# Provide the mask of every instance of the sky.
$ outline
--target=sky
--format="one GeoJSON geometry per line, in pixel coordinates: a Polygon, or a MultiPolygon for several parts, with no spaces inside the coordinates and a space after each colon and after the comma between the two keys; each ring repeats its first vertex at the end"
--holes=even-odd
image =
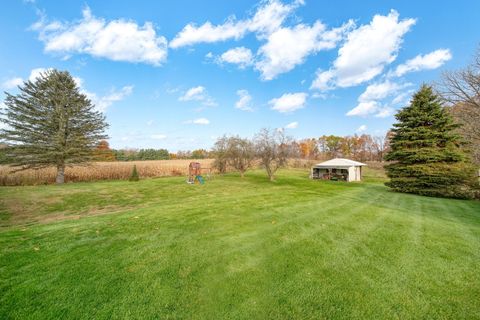
{"type": "Polygon", "coordinates": [[[0,15],[0,100],[5,98],[4,92],[18,93],[18,86],[27,79],[34,80],[40,72],[53,68],[69,71],[81,89],[106,116],[110,146],[114,148],[165,148],[171,151],[210,148],[217,138],[225,134],[251,137],[262,128],[284,128],[287,134],[297,139],[317,137],[325,134],[344,135],[363,134],[384,135],[394,122],[395,111],[407,104],[412,94],[422,84],[439,80],[442,71],[458,69],[468,64],[480,42],[480,1],[372,1],[322,1],[304,0],[234,1],[124,1],[89,1],[5,0],[0,15]]]}

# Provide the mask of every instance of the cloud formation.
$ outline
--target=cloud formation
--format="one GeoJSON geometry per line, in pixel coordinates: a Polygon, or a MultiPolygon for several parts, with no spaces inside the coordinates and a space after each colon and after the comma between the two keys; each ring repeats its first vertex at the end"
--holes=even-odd
{"type": "Polygon", "coordinates": [[[183,123],[188,124],[193,124],[202,125],[206,125],[210,124],[210,121],[206,118],[199,118],[192,120],[188,120],[183,123]]]}
{"type": "Polygon", "coordinates": [[[258,49],[259,60],[256,64],[256,69],[260,71],[262,80],[271,80],[275,78],[280,74],[290,71],[298,65],[305,62],[306,57],[319,51],[335,48],[337,44],[354,24],[350,21],[338,28],[327,30],[327,27],[318,20],[311,26],[303,24],[299,24],[293,27],[286,27],[280,28],[269,35],[265,44],[258,49]]]}
{"type": "Polygon", "coordinates": [[[58,21],[48,22],[44,16],[30,28],[39,32],[39,39],[45,44],[44,52],[60,54],[67,58],[73,54],[87,54],[95,57],[104,58],[116,61],[123,61],[150,64],[156,66],[160,65],[167,59],[167,41],[165,37],[158,35],[152,23],[147,21],[142,27],[133,21],[122,19],[109,21],[93,16],[88,6],[82,11],[82,18],[76,21],[63,23],[58,21]]]}
{"type": "MultiPolygon", "coordinates": [[[[242,38],[248,33],[255,33],[257,39],[265,43],[259,48],[255,59],[250,49],[240,47],[229,50],[217,58],[218,62],[225,62],[238,64],[240,68],[244,68],[255,63],[255,69],[261,72],[261,80],[271,80],[283,73],[290,71],[300,64],[304,63],[307,56],[314,54],[320,51],[334,48],[337,44],[354,25],[353,21],[349,21],[339,28],[329,29],[318,20],[311,25],[301,23],[291,27],[283,26],[287,19],[298,7],[304,4],[304,0],[298,0],[286,5],[278,0],[268,0],[261,3],[251,18],[239,20],[232,16],[227,19],[223,24],[215,25],[208,21],[200,26],[190,23],[183,28],[170,43],[170,47],[177,48],[202,43],[211,43],[229,40],[238,40],[242,38]]],[[[208,53],[206,58],[212,58],[214,54],[208,53]]]]}
{"type": "Polygon", "coordinates": [[[452,58],[452,56],[449,49],[439,49],[424,55],[418,55],[412,59],[408,60],[403,64],[399,65],[394,71],[394,75],[398,77],[410,72],[435,69],[441,66],[452,58]]]}
{"type": "Polygon", "coordinates": [[[82,90],[92,102],[95,106],[98,111],[104,112],[114,103],[123,100],[133,92],[133,85],[123,86],[120,90],[113,89],[107,94],[103,96],[98,96],[97,94],[89,92],[84,89],[82,90]]]}
{"type": "Polygon", "coordinates": [[[202,103],[202,105],[207,106],[216,106],[217,104],[214,99],[209,96],[205,87],[203,86],[197,86],[189,89],[184,93],[184,95],[179,98],[179,101],[198,101],[202,103]]]}
{"type": "Polygon", "coordinates": [[[367,130],[367,126],[366,125],[362,125],[358,128],[357,128],[356,132],[361,133],[366,131],[367,130]]]}
{"type": "Polygon", "coordinates": [[[347,35],[347,40],[340,48],[338,52],[338,56],[334,62],[332,68],[326,71],[318,71],[316,77],[310,88],[324,91],[338,87],[349,87],[361,84],[372,79],[383,72],[385,66],[391,64],[396,58],[404,36],[416,22],[415,19],[410,19],[399,20],[399,14],[393,9],[387,16],[375,15],[372,20],[368,25],[364,25],[354,30],[347,35]]]}
{"type": "Polygon", "coordinates": [[[243,47],[236,47],[229,50],[225,52],[218,58],[218,62],[222,63],[226,63],[235,64],[241,69],[245,68],[253,63],[253,55],[250,49],[243,47]]]}
{"type": "Polygon", "coordinates": [[[287,129],[296,129],[298,126],[298,122],[292,122],[288,124],[284,127],[287,129]]]}
{"type": "Polygon", "coordinates": [[[277,111],[281,113],[289,113],[299,109],[304,108],[307,96],[307,94],[302,92],[297,93],[284,93],[281,97],[272,99],[268,102],[272,106],[271,109],[277,111]]]}
{"type": "Polygon", "coordinates": [[[396,104],[395,98],[394,100],[386,105],[382,103],[385,99],[399,93],[402,90],[412,85],[411,83],[398,84],[387,79],[382,82],[370,84],[358,98],[358,103],[356,107],[347,112],[346,116],[361,116],[363,117],[371,115],[382,118],[387,117],[393,114],[394,110],[392,106],[396,104]]]}
{"type": "Polygon", "coordinates": [[[253,109],[251,106],[251,102],[252,98],[248,91],[243,89],[241,90],[237,90],[237,94],[239,97],[238,101],[236,102],[235,107],[236,108],[243,111],[253,111],[253,109]]]}
{"type": "Polygon", "coordinates": [[[284,21],[299,5],[303,5],[303,1],[294,1],[292,4],[286,5],[277,0],[263,1],[253,16],[243,20],[238,20],[233,16],[229,17],[223,24],[215,25],[208,21],[199,26],[193,23],[187,24],[174,38],[170,43],[170,48],[177,48],[202,43],[213,43],[233,39],[238,40],[242,38],[249,32],[257,33],[258,38],[262,38],[279,28],[284,21]]]}

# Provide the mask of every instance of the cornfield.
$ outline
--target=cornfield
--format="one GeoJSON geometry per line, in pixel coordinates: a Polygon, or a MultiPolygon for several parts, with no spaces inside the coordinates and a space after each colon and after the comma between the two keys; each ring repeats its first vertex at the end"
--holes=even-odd
{"type": "MultiPolygon", "coordinates": [[[[67,167],[65,171],[65,182],[80,182],[104,180],[126,180],[130,177],[134,165],[136,165],[140,178],[170,176],[187,176],[189,163],[194,161],[201,163],[202,168],[211,168],[214,159],[206,159],[194,160],[186,159],[184,160],[161,160],[117,162],[95,162],[87,166],[79,166],[67,167]]],[[[32,185],[47,184],[51,184],[55,183],[56,171],[54,167],[35,170],[31,169],[22,171],[12,172],[16,169],[9,166],[0,166],[0,186],[32,185]]],[[[291,168],[295,168],[308,169],[319,160],[289,159],[287,166],[291,168]]],[[[256,160],[253,168],[259,168],[260,164],[256,160]]],[[[204,172],[206,174],[215,171],[211,169],[204,172]]],[[[233,168],[228,168],[228,171],[234,171],[233,168]]]]}
{"type": "MultiPolygon", "coordinates": [[[[132,172],[133,165],[136,165],[140,177],[183,176],[188,174],[188,169],[189,163],[193,161],[200,162],[203,168],[210,168],[213,161],[212,159],[188,160],[163,160],[141,161],[117,162],[96,162],[86,166],[79,166],[67,167],[65,171],[65,182],[72,182],[90,181],[105,180],[125,180],[129,178],[132,172]]],[[[36,170],[30,169],[22,171],[13,172],[15,169],[8,166],[0,166],[0,186],[52,184],[55,183],[56,173],[56,169],[52,167],[36,170]]]]}

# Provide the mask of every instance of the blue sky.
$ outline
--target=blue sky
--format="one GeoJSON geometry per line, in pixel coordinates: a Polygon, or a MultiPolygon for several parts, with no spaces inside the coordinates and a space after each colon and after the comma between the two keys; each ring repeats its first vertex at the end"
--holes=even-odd
{"type": "Polygon", "coordinates": [[[112,147],[166,148],[172,151],[211,147],[217,137],[227,133],[250,137],[262,127],[283,128],[294,138],[318,137],[324,134],[348,135],[365,132],[374,135],[384,135],[393,122],[395,110],[407,103],[412,92],[422,83],[437,80],[442,71],[466,66],[480,41],[480,1],[279,1],[134,1],[26,1],[7,0],[2,6],[0,17],[0,84],[2,91],[16,93],[16,85],[48,68],[67,70],[76,78],[80,87],[106,116],[110,126],[108,133],[112,147]]]}

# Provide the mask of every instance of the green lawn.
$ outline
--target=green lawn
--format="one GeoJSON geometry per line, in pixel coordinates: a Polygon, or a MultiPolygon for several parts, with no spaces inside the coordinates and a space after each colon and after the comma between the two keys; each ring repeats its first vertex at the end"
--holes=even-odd
{"type": "Polygon", "coordinates": [[[128,318],[147,319],[159,318],[216,319],[426,319],[480,319],[480,202],[430,198],[389,192],[382,184],[381,174],[362,183],[325,182],[308,180],[306,171],[291,170],[278,173],[278,182],[270,183],[262,171],[249,172],[243,181],[236,174],[219,177],[202,185],[187,185],[182,177],[143,180],[136,183],[121,181],[69,184],[64,186],[0,187],[0,319],[128,318]]]}

